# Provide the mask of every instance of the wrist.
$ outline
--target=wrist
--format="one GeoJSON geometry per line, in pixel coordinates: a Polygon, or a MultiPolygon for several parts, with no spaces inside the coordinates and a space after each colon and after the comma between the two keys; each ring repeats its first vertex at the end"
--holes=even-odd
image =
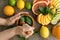
{"type": "Polygon", "coordinates": [[[14,31],[15,29],[15,35],[18,35],[19,33],[19,27],[15,27],[14,31]]]}

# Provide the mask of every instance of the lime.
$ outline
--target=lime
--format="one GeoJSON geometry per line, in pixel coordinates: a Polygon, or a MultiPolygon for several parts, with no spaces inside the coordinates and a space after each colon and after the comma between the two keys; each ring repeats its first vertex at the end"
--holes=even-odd
{"type": "Polygon", "coordinates": [[[15,6],[16,2],[16,0],[8,0],[10,5],[13,6],[15,6]]]}
{"type": "Polygon", "coordinates": [[[25,7],[26,9],[30,10],[31,8],[31,3],[30,2],[26,2],[25,7]]]}

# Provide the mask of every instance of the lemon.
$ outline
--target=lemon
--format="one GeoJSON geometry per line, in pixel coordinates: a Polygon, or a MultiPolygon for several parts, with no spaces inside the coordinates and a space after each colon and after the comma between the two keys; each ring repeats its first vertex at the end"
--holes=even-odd
{"type": "Polygon", "coordinates": [[[46,26],[42,26],[40,30],[40,35],[44,38],[48,38],[49,34],[49,30],[46,26]]]}
{"type": "Polygon", "coordinates": [[[4,14],[8,16],[12,16],[14,13],[14,8],[10,6],[5,6],[4,9],[4,14]]]}
{"type": "Polygon", "coordinates": [[[18,0],[17,3],[17,8],[21,10],[24,8],[25,4],[26,3],[22,0],[18,0]]]}

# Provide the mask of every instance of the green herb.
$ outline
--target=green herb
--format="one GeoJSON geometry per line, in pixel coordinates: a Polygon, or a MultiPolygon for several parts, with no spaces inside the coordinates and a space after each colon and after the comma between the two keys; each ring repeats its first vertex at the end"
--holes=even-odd
{"type": "Polygon", "coordinates": [[[44,13],[44,7],[40,6],[38,10],[42,13],[44,13]]]}
{"type": "Polygon", "coordinates": [[[49,6],[46,6],[45,8],[41,6],[40,6],[37,11],[39,14],[42,13],[44,15],[48,14],[50,11],[50,10],[49,6]]]}
{"type": "Polygon", "coordinates": [[[16,36],[22,40],[29,40],[26,38],[22,37],[19,35],[16,36]]]}
{"type": "Polygon", "coordinates": [[[39,31],[35,29],[34,32],[33,36],[36,32],[37,34],[39,31]]]}
{"type": "Polygon", "coordinates": [[[47,10],[45,12],[46,14],[50,12],[50,10],[49,6],[46,6],[45,10],[47,10]]]}
{"type": "Polygon", "coordinates": [[[20,18],[20,22],[25,22],[24,16],[23,16],[20,18]]]}
{"type": "Polygon", "coordinates": [[[53,9],[50,9],[49,13],[52,18],[55,16],[51,11],[53,9]]]}
{"type": "Polygon", "coordinates": [[[36,12],[40,14],[41,13],[39,9],[36,11],[36,12]]]}
{"type": "Polygon", "coordinates": [[[25,20],[25,22],[31,26],[32,25],[32,21],[30,17],[26,16],[25,17],[26,22],[25,20]]]}

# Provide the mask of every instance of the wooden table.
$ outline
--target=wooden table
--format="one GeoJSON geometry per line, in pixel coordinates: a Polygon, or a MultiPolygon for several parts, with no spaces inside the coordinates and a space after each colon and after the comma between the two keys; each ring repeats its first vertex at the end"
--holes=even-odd
{"type": "MultiPolygon", "coordinates": [[[[51,30],[53,26],[52,25],[48,25],[48,27],[50,31],[50,35],[47,39],[43,39],[39,34],[40,33],[37,33],[33,35],[30,37],[29,36],[29,40],[56,40],[52,35],[51,30]]],[[[3,10],[4,6],[9,5],[8,2],[8,0],[0,0],[0,17],[7,18],[8,18],[8,17],[4,15],[3,10]]],[[[36,26],[35,24],[36,29],[38,29],[39,30],[41,26],[42,25],[39,25],[35,20],[35,22],[36,26]]],[[[0,31],[6,30],[8,27],[0,26],[0,31]]],[[[28,11],[29,12],[31,16],[33,16],[34,19],[34,14],[32,12],[25,9],[21,10],[24,11],[28,11]]],[[[16,36],[14,36],[14,37],[9,40],[19,40],[21,39],[16,36]]],[[[15,14],[21,12],[19,9],[18,10],[16,6],[14,7],[15,9],[15,14]]],[[[32,2],[32,0],[26,0],[24,1],[28,1],[32,2]]],[[[15,26],[14,24],[13,26],[15,26]]]]}

